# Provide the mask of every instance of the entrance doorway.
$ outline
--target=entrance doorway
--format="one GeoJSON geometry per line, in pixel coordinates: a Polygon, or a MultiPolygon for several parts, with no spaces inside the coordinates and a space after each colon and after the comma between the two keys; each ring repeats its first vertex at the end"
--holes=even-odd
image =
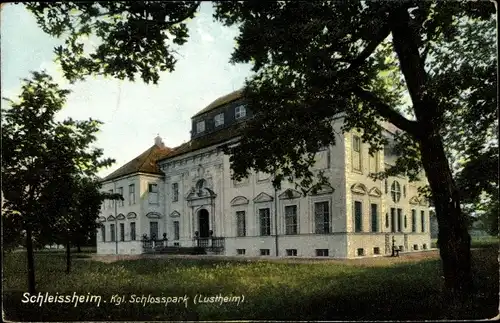
{"type": "Polygon", "coordinates": [[[203,209],[198,212],[199,226],[199,235],[201,238],[205,238],[209,237],[209,212],[205,209],[203,209]]]}

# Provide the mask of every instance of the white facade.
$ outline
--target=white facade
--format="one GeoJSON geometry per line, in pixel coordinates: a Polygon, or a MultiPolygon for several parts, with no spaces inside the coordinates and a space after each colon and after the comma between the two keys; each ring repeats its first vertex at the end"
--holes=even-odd
{"type": "Polygon", "coordinates": [[[141,239],[144,233],[150,236],[153,229],[160,239],[165,232],[169,246],[191,247],[197,244],[196,237],[224,237],[223,255],[272,256],[297,256],[309,257],[324,256],[343,258],[390,254],[392,249],[392,239],[404,251],[428,249],[431,245],[429,211],[428,203],[418,197],[417,188],[423,183],[409,183],[405,177],[388,178],[387,182],[380,180],[375,181],[368,176],[369,172],[383,171],[387,162],[392,163],[383,151],[379,151],[376,157],[371,157],[368,151],[369,145],[362,143],[354,132],[342,134],[340,119],[334,125],[337,135],[336,144],[318,153],[315,169],[323,171],[330,181],[331,187],[326,187],[315,195],[302,196],[291,184],[285,183],[279,191],[275,191],[271,183],[271,176],[262,173],[252,174],[246,179],[238,183],[231,180],[229,157],[215,145],[161,160],[157,164],[165,176],[137,173],[103,183],[103,190],[116,192],[122,186],[125,201],[115,207],[113,202],[106,202],[102,212],[101,220],[106,232],[103,242],[102,230],[97,237],[98,254],[134,254],[143,252],[141,239]],[[131,184],[135,186],[135,204],[128,193],[131,184]],[[158,193],[150,192],[149,184],[157,184],[158,193]],[[131,223],[135,223],[136,235],[132,242],[131,223]],[[112,228],[116,231],[114,242],[110,241],[112,228]],[[121,235],[122,224],[125,231],[121,235]],[[373,210],[377,215],[372,217],[373,210]]]}

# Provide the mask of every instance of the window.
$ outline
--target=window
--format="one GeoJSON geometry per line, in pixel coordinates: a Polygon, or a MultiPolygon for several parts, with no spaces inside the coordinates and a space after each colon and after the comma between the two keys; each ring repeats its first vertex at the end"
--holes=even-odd
{"type": "Polygon", "coordinates": [[[292,235],[297,234],[298,230],[297,229],[297,207],[296,205],[292,205],[290,206],[286,206],[285,209],[285,218],[286,230],[285,230],[287,235],[292,235]]]}
{"type": "Polygon", "coordinates": [[[323,257],[328,257],[329,253],[329,250],[327,249],[316,249],[316,256],[323,257]]]}
{"type": "Polygon", "coordinates": [[[422,210],[421,213],[421,232],[425,232],[425,211],[422,210]]]}
{"type": "Polygon", "coordinates": [[[179,221],[175,221],[173,222],[174,228],[174,240],[179,240],[180,238],[180,223],[179,221]]]}
{"type": "Polygon", "coordinates": [[[396,212],[395,208],[391,208],[390,213],[391,211],[391,232],[396,232],[396,212]]]}
{"type": "Polygon", "coordinates": [[[246,109],[244,105],[240,105],[235,108],[235,119],[239,119],[245,117],[246,115],[246,109]]]}
{"type": "Polygon", "coordinates": [[[219,113],[221,114],[216,115],[214,119],[215,127],[216,127],[220,126],[224,124],[224,113],[219,113]]]}
{"type": "Polygon", "coordinates": [[[418,250],[418,245],[416,244],[413,245],[413,250],[418,250]]]}
{"type": "Polygon", "coordinates": [[[402,226],[403,222],[402,215],[402,209],[398,208],[397,211],[398,223],[397,221],[398,232],[402,232],[402,226]]]}
{"type": "MultiPolygon", "coordinates": [[[[118,192],[116,193],[121,194],[119,195],[123,197],[123,187],[119,187],[118,190],[118,192]]],[[[118,201],[119,205],[120,206],[124,206],[124,200],[120,200],[118,201]]]]}
{"type": "Polygon", "coordinates": [[[124,223],[120,223],[120,241],[125,241],[125,232],[124,223]]]}
{"type": "Polygon", "coordinates": [[[318,234],[323,234],[330,233],[330,223],[329,218],[330,220],[329,211],[329,203],[327,202],[319,202],[314,204],[315,208],[315,233],[318,234]]]}
{"type": "Polygon", "coordinates": [[[180,246],[180,243],[178,242],[174,242],[174,246],[180,246]]]}
{"type": "Polygon", "coordinates": [[[399,251],[404,251],[404,249],[403,245],[399,245],[399,251]]]}
{"type": "Polygon", "coordinates": [[[379,152],[377,151],[373,153],[373,156],[370,155],[369,162],[370,172],[373,173],[377,173],[378,171],[379,156],[379,152]]]}
{"type": "Polygon", "coordinates": [[[353,160],[353,169],[359,171],[361,171],[361,140],[359,136],[353,136],[352,158],[353,160]]]}
{"type": "Polygon", "coordinates": [[[179,194],[179,190],[178,183],[173,183],[172,186],[172,201],[174,202],[178,201],[179,194]]]}
{"type": "Polygon", "coordinates": [[[158,222],[150,222],[150,238],[153,239],[157,239],[158,237],[158,222]]]}
{"type": "Polygon", "coordinates": [[[385,218],[385,227],[388,228],[389,226],[389,217],[388,213],[386,213],[385,218]]]}
{"type": "Polygon", "coordinates": [[[378,205],[376,204],[371,204],[371,231],[374,232],[378,232],[378,205]]]}
{"type": "Polygon", "coordinates": [[[104,224],[101,228],[102,242],[105,242],[106,240],[106,228],[104,224]]]}
{"type": "Polygon", "coordinates": [[[270,249],[260,249],[260,255],[263,256],[269,256],[270,254],[270,249]]]}
{"type": "Polygon", "coordinates": [[[388,182],[386,178],[384,182],[385,188],[385,194],[389,193],[388,192],[388,182]]]}
{"type": "Polygon", "coordinates": [[[197,133],[201,133],[205,131],[205,121],[203,120],[204,121],[199,121],[196,126],[196,131],[197,133]]]}
{"type": "Polygon", "coordinates": [[[156,184],[150,184],[152,183],[148,184],[148,191],[149,203],[152,204],[158,204],[159,202],[158,185],[156,184]]]}
{"type": "Polygon", "coordinates": [[[362,248],[358,248],[357,251],[357,256],[364,256],[364,249],[362,248]]]}
{"type": "MultiPolygon", "coordinates": [[[[112,208],[113,206],[113,200],[109,200],[108,204],[109,208],[112,208]]],[[[109,193],[112,194],[113,194],[113,189],[109,190],[109,193]]]]}
{"type": "Polygon", "coordinates": [[[396,203],[398,203],[400,201],[401,195],[401,188],[399,182],[395,181],[394,181],[391,186],[391,192],[392,200],[396,203]]]}
{"type": "Polygon", "coordinates": [[[359,201],[355,201],[354,210],[354,222],[355,232],[362,232],[362,203],[359,201]]]}
{"type": "Polygon", "coordinates": [[[407,226],[407,215],[405,215],[404,218],[404,227],[406,230],[407,226]]]}
{"type": "Polygon", "coordinates": [[[416,232],[416,210],[414,209],[411,210],[412,214],[412,232],[416,232]]]}
{"type": "Polygon", "coordinates": [[[287,256],[297,256],[297,249],[286,249],[286,252],[287,256]]]}
{"type": "Polygon", "coordinates": [[[373,252],[376,256],[377,255],[380,254],[380,248],[378,247],[374,247],[373,252]]]}
{"type": "Polygon", "coordinates": [[[136,185],[133,184],[129,185],[129,205],[132,205],[136,203],[135,196],[135,186],[136,185]]]}
{"type": "Polygon", "coordinates": [[[109,240],[114,242],[115,240],[115,226],[114,224],[110,224],[110,232],[111,240],[109,240]]]}
{"type": "Polygon", "coordinates": [[[260,232],[261,237],[262,236],[268,236],[271,234],[270,215],[270,211],[269,207],[264,209],[259,209],[260,232]]]}
{"type": "Polygon", "coordinates": [[[427,244],[423,244],[422,247],[423,250],[426,250],[427,248],[427,244]]]}
{"type": "Polygon", "coordinates": [[[133,241],[137,240],[136,239],[136,224],[135,222],[131,222],[130,225],[130,239],[133,241]]]}
{"type": "Polygon", "coordinates": [[[240,255],[245,255],[245,251],[247,250],[244,249],[237,249],[237,254],[240,255]]]}
{"type": "Polygon", "coordinates": [[[238,211],[236,212],[237,222],[237,235],[238,237],[242,237],[246,236],[246,226],[245,215],[245,211],[238,211]]]}
{"type": "Polygon", "coordinates": [[[406,185],[403,185],[403,197],[406,198],[406,185]]]}

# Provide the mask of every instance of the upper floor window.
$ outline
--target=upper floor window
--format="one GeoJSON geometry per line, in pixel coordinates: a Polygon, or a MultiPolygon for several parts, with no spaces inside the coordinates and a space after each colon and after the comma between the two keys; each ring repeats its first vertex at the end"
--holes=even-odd
{"type": "MultiPolygon", "coordinates": [[[[117,193],[121,195],[123,198],[123,187],[119,187],[117,193]]],[[[118,201],[119,205],[120,206],[124,206],[124,200],[120,200],[118,201]]]]}
{"type": "Polygon", "coordinates": [[[156,184],[148,184],[149,202],[151,204],[156,204],[159,202],[158,185],[156,184]]]}
{"type": "Polygon", "coordinates": [[[219,113],[221,114],[216,115],[214,119],[215,127],[216,127],[220,126],[224,124],[224,113],[219,113]]]}
{"type": "Polygon", "coordinates": [[[246,109],[244,105],[240,105],[235,108],[235,118],[238,119],[242,118],[246,116],[246,109]]]}
{"type": "Polygon", "coordinates": [[[370,157],[369,162],[370,172],[373,173],[377,173],[379,169],[378,165],[379,163],[379,152],[377,151],[373,153],[373,157],[371,154],[370,157]]]}
{"type": "Polygon", "coordinates": [[[176,202],[177,201],[178,201],[179,194],[179,190],[178,183],[173,183],[172,186],[172,201],[176,202]]]}
{"type": "Polygon", "coordinates": [[[196,132],[199,133],[206,131],[205,130],[205,121],[203,120],[204,121],[199,121],[196,126],[196,132]]]}
{"type": "MultiPolygon", "coordinates": [[[[109,208],[113,207],[113,200],[110,199],[109,202],[109,208]]],[[[113,194],[113,189],[109,190],[109,193],[112,194],[113,194]]]]}
{"type": "Polygon", "coordinates": [[[361,140],[359,136],[353,136],[352,157],[353,169],[359,171],[361,171],[361,140]]]}
{"type": "Polygon", "coordinates": [[[134,184],[130,184],[129,187],[129,205],[135,204],[136,203],[135,194],[135,186],[134,184]]]}
{"type": "Polygon", "coordinates": [[[400,201],[401,195],[401,188],[399,182],[395,181],[394,181],[391,186],[391,192],[392,200],[396,203],[398,203],[400,201]]]}

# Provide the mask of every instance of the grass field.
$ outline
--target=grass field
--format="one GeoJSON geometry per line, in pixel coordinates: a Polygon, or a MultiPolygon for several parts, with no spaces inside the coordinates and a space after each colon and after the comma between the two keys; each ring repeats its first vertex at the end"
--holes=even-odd
{"type": "Polygon", "coordinates": [[[24,253],[9,253],[4,260],[4,309],[7,319],[16,321],[127,320],[242,320],[268,319],[283,320],[382,320],[491,318],[498,313],[498,239],[493,243],[483,243],[481,249],[473,250],[473,267],[476,292],[465,306],[450,308],[442,298],[442,279],[439,259],[428,259],[393,262],[388,257],[371,265],[369,260],[363,264],[335,262],[288,263],[284,262],[170,258],[164,259],[143,259],[106,263],[84,259],[74,259],[72,273],[66,275],[64,254],[59,253],[36,253],[37,288],[39,292],[63,295],[98,295],[102,298],[98,307],[95,303],[67,304],[45,304],[41,307],[37,304],[23,303],[23,294],[26,290],[26,262],[24,253]],[[189,296],[187,303],[153,304],[129,303],[134,294],[140,296],[166,297],[189,296]],[[245,296],[241,303],[212,303],[194,304],[193,299],[196,295],[215,296],[220,294],[226,296],[245,296]],[[115,294],[124,296],[125,302],[118,305],[112,303],[111,299],[115,294]]]}

